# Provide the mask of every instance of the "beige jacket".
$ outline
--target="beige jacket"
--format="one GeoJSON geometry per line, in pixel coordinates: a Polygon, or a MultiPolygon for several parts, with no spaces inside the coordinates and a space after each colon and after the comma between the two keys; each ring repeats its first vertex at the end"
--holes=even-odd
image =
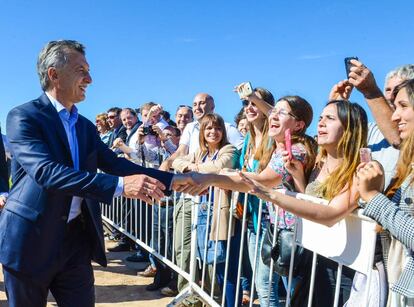
{"type": "MultiPolygon", "coordinates": [[[[214,188],[214,208],[210,236],[210,240],[216,240],[216,233],[218,230],[218,240],[227,240],[227,236],[229,229],[230,207],[230,203],[231,191],[225,191],[218,188],[214,188]],[[218,217],[220,214],[220,225],[218,225],[218,217]],[[219,199],[221,200],[221,204],[219,206],[219,199]]],[[[225,168],[234,168],[238,165],[239,157],[239,152],[235,146],[228,144],[220,149],[215,160],[197,164],[200,173],[218,173],[225,168]]],[[[177,171],[182,172],[186,172],[189,165],[198,162],[203,158],[199,149],[195,153],[176,158],[173,162],[172,167],[177,171]]],[[[232,236],[234,233],[234,224],[232,226],[232,236]]],[[[233,224],[235,220],[233,219],[233,224]]]]}

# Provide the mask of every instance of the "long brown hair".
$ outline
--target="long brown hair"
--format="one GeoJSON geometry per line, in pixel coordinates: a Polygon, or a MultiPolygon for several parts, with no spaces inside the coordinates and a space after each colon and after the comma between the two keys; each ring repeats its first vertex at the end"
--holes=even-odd
{"type": "Polygon", "coordinates": [[[226,129],[225,126],[223,118],[219,115],[215,113],[211,113],[204,115],[201,121],[200,125],[199,140],[200,150],[203,156],[209,152],[208,145],[205,139],[204,132],[207,126],[210,124],[217,128],[219,128],[222,132],[222,138],[219,144],[218,149],[222,149],[221,148],[229,143],[227,137],[226,129]]]}
{"type": "MultiPolygon", "coordinates": [[[[254,131],[253,124],[249,122],[249,130],[250,136],[249,141],[245,155],[244,160],[250,159],[247,157],[253,153],[253,159],[259,161],[259,167],[257,171],[259,174],[267,166],[271,158],[272,154],[275,149],[275,144],[272,138],[268,137],[269,124],[265,113],[264,124],[262,130],[262,138],[261,142],[257,148],[255,148],[255,140],[256,136],[254,131]]],[[[261,87],[258,87],[253,90],[260,94],[261,98],[269,104],[274,106],[275,100],[271,92],[266,89],[261,87]]]]}
{"type": "MultiPolygon", "coordinates": [[[[392,197],[396,191],[401,185],[406,178],[413,172],[414,160],[414,134],[412,131],[407,139],[402,141],[399,159],[397,163],[395,174],[386,192],[387,197],[392,197]]],[[[396,86],[393,92],[393,100],[396,96],[401,89],[405,88],[411,105],[414,109],[414,79],[409,79],[396,86]]],[[[412,179],[411,177],[410,186],[414,181],[414,175],[412,179]]]]}
{"type": "MultiPolygon", "coordinates": [[[[367,115],[365,111],[359,104],[350,102],[345,100],[334,100],[327,103],[327,105],[334,104],[337,106],[338,117],[344,129],[344,133],[338,143],[337,148],[338,153],[343,157],[343,161],[325,180],[319,187],[319,192],[325,198],[329,200],[342,192],[346,188],[352,187],[353,177],[360,162],[360,148],[367,146],[367,138],[368,124],[367,115]]],[[[325,149],[321,149],[317,159],[317,167],[321,168],[326,159],[327,153],[325,149]]]]}

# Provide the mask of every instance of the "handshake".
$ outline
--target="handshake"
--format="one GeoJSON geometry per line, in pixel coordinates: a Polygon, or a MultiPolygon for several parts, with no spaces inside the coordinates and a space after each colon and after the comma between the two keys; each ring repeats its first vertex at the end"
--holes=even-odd
{"type": "Polygon", "coordinates": [[[203,174],[191,172],[192,173],[179,174],[175,174],[171,182],[171,187],[167,187],[158,180],[146,175],[133,175],[124,177],[124,190],[123,195],[129,198],[140,199],[148,203],[152,203],[154,199],[157,201],[164,197],[164,190],[169,189],[193,195],[199,195],[205,193],[208,188],[208,184],[203,179],[203,174]]]}

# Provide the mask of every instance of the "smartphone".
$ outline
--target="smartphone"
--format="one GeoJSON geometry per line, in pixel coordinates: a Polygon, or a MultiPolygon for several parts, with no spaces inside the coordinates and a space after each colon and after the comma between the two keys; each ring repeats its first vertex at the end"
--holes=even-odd
{"type": "Polygon", "coordinates": [[[241,84],[238,89],[238,94],[240,98],[241,99],[246,97],[252,94],[253,93],[253,89],[251,83],[249,82],[245,82],[241,84]]]}
{"type": "Polygon", "coordinates": [[[350,62],[352,59],[357,60],[358,60],[358,57],[346,57],[344,60],[346,72],[346,77],[347,79],[349,78],[350,68],[354,65],[350,62]]]}
{"type": "Polygon", "coordinates": [[[292,159],[292,151],[291,136],[291,132],[289,128],[285,130],[285,150],[288,151],[288,155],[290,160],[292,159]]]}
{"type": "Polygon", "coordinates": [[[367,163],[371,161],[372,160],[371,153],[371,149],[369,148],[360,148],[360,159],[361,163],[367,163]]]}

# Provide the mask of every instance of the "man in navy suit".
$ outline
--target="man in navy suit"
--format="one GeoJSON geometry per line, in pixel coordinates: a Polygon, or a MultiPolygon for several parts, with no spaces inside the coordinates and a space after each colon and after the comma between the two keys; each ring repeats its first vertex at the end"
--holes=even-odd
{"type": "Polygon", "coordinates": [[[86,88],[92,81],[83,45],[75,41],[50,41],[40,53],[37,65],[38,72],[44,94],[36,99],[13,109],[7,116],[7,130],[13,156],[13,184],[8,199],[0,217],[0,261],[3,265],[6,292],[10,306],[45,306],[49,289],[54,296],[59,306],[94,306],[94,281],[91,259],[106,267],[102,225],[99,202],[111,203],[114,196],[122,195],[151,202],[150,196],[159,200],[171,188],[195,194],[198,188],[193,186],[191,176],[177,175],[141,167],[116,156],[100,139],[93,124],[78,113],[75,104],[85,99],[86,88]],[[98,168],[106,173],[97,173],[98,168]]]}

